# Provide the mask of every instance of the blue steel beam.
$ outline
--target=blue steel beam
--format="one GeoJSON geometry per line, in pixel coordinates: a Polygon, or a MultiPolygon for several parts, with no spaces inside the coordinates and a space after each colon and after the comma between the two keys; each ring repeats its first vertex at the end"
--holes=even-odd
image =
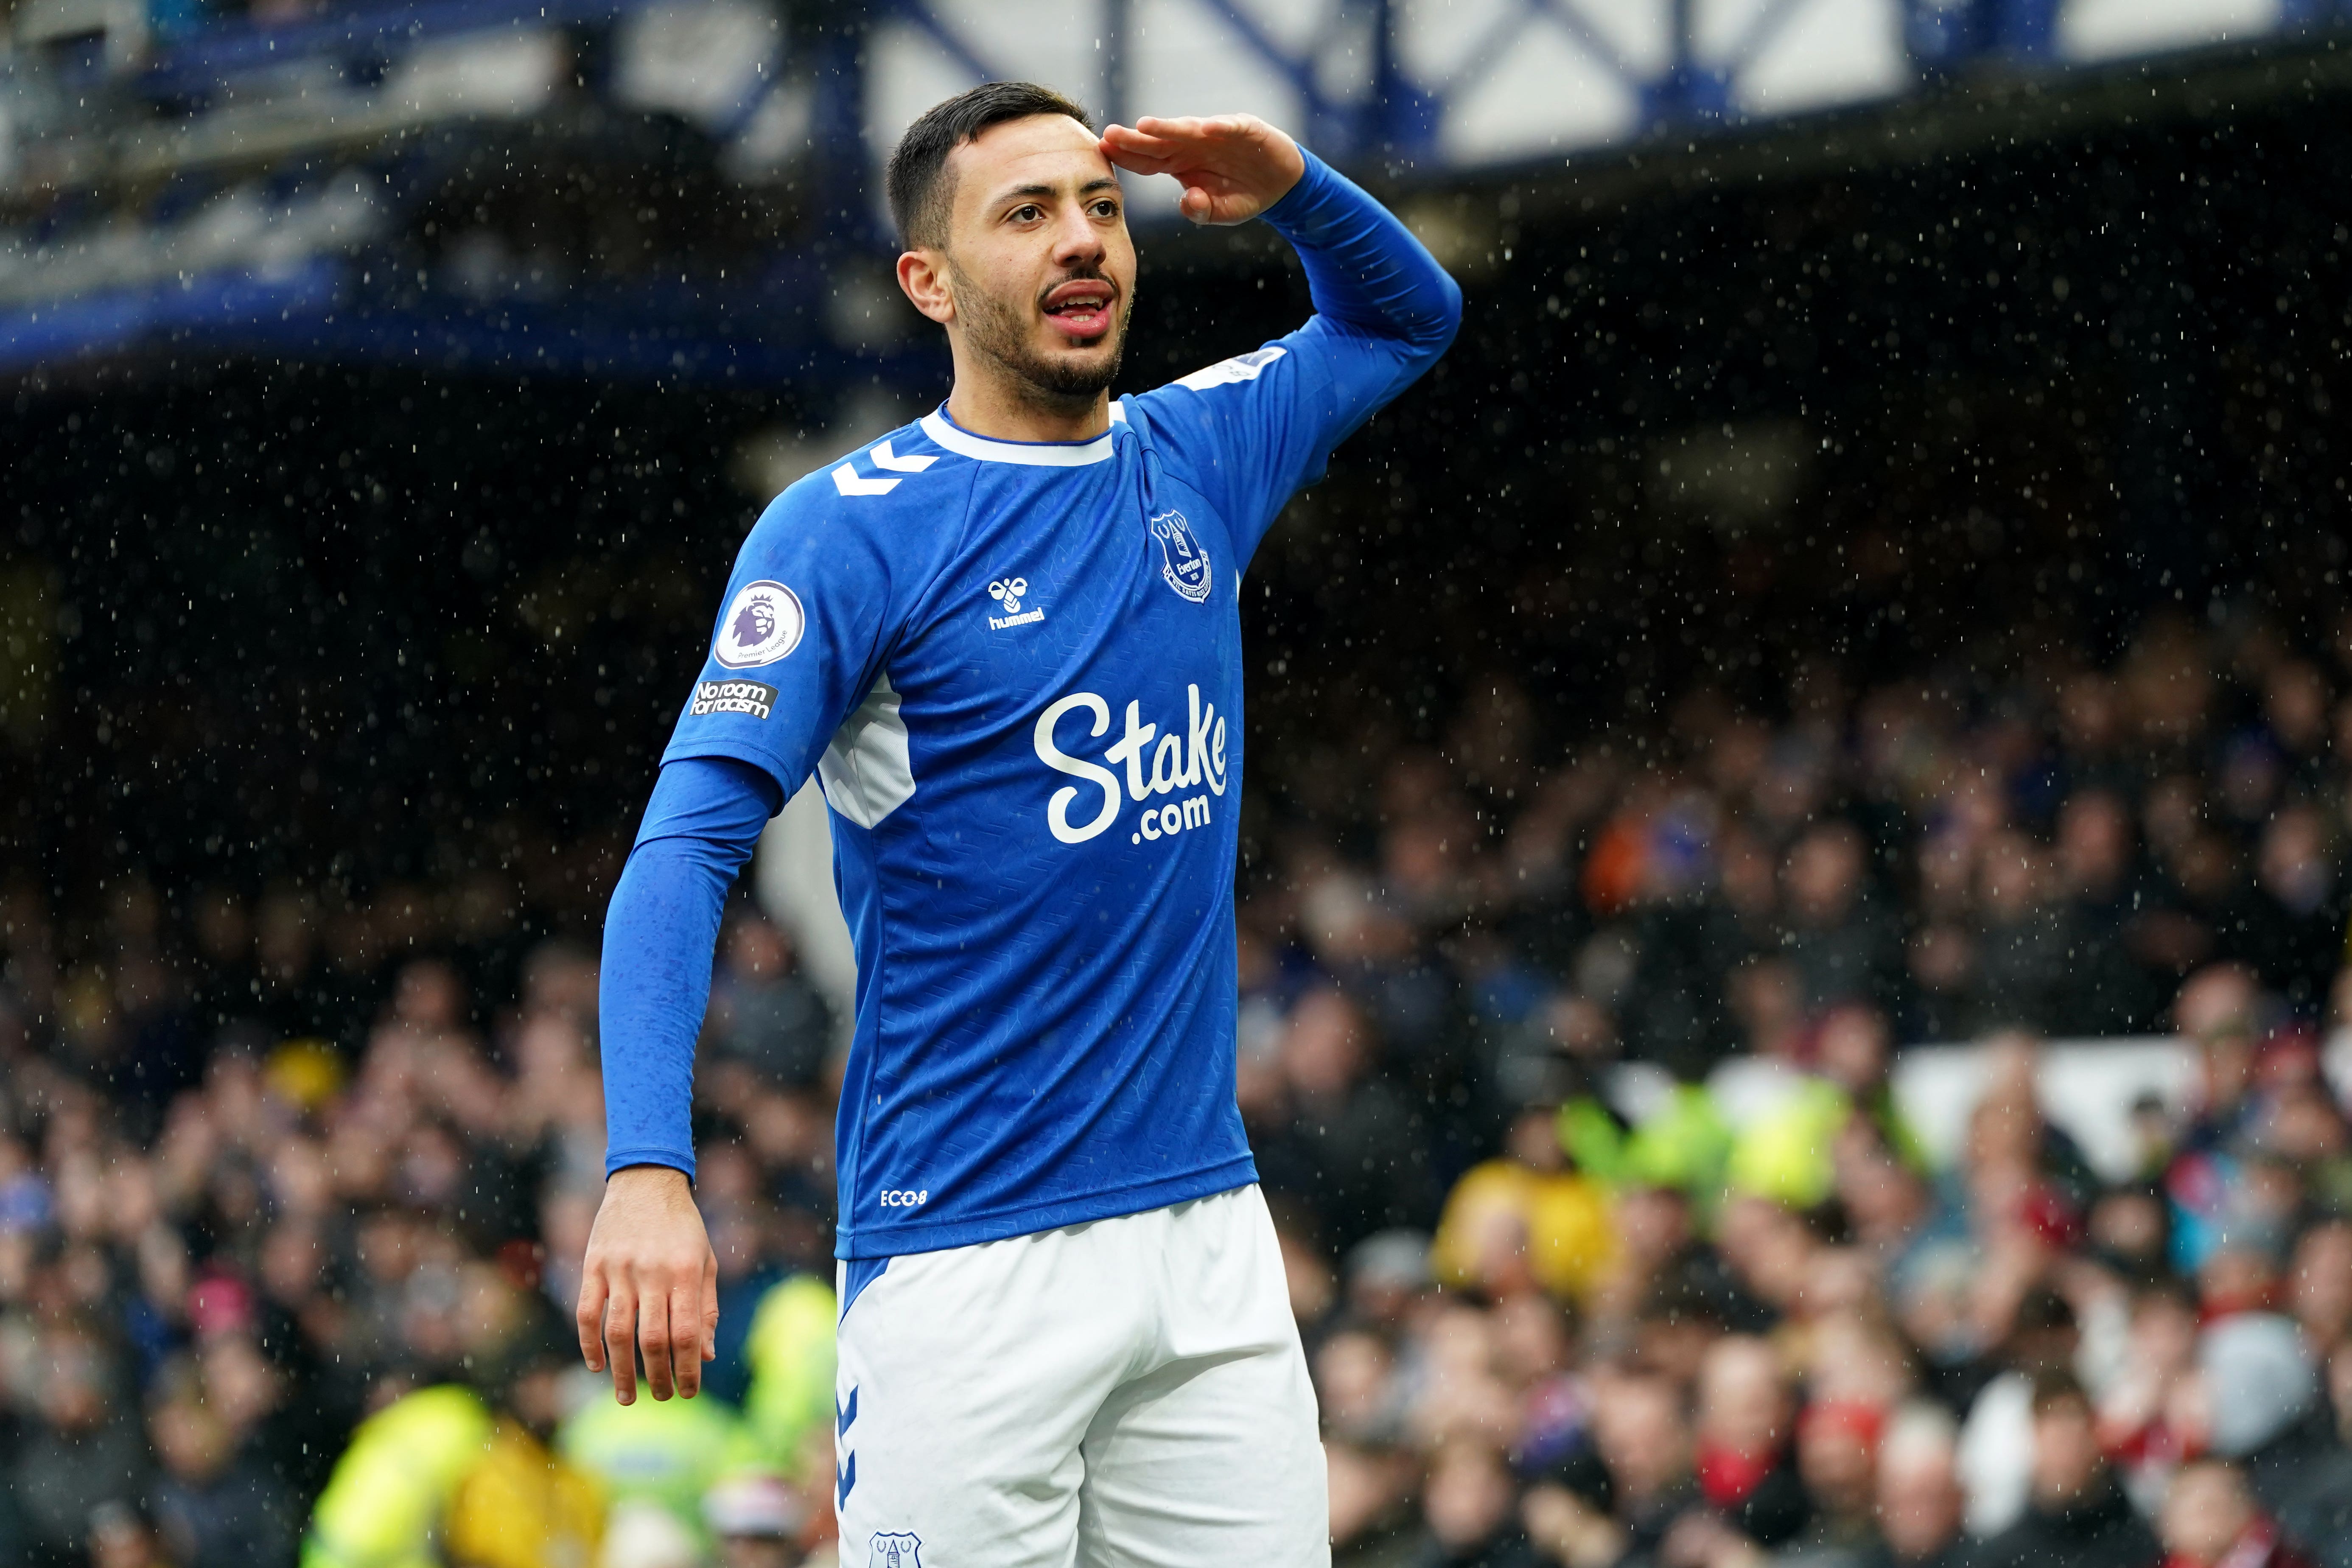
{"type": "Polygon", "coordinates": [[[1371,111],[1377,126],[1376,151],[1392,159],[1411,163],[1435,153],[1443,103],[1437,95],[1423,91],[1411,80],[1402,63],[1397,37],[1397,12],[1403,0],[1373,0],[1374,97],[1371,111]]]}
{"type": "Polygon", "coordinates": [[[661,0],[410,0],[406,3],[362,5],[310,22],[265,26],[247,21],[223,22],[187,36],[166,47],[139,79],[143,88],[157,94],[195,94],[232,84],[238,78],[310,58],[391,58],[420,40],[506,28],[608,24],[661,0]]]}
{"type": "Polygon", "coordinates": [[[403,304],[368,297],[353,281],[354,266],[320,258],[286,274],[238,271],[108,290],[31,308],[0,310],[0,373],[15,373],[91,356],[165,346],[192,354],[265,352],[288,358],[406,364],[442,370],[594,375],[607,378],[847,389],[876,384],[915,392],[939,385],[947,366],[943,349],[924,337],[890,350],[844,350],[810,332],[763,333],[742,327],[772,316],[770,294],[753,289],[695,300],[699,309],[681,310],[677,289],[607,289],[584,309],[560,308],[519,301],[484,303],[439,296],[403,304]]]}
{"type": "Polygon", "coordinates": [[[919,0],[898,0],[891,11],[927,35],[969,75],[983,81],[1013,79],[1018,73],[1001,71],[983,58],[932,6],[919,0]]]}
{"type": "Polygon", "coordinates": [[[872,163],[866,144],[866,118],[869,32],[861,18],[849,18],[823,26],[813,42],[811,138],[813,144],[813,184],[829,225],[845,249],[872,251],[885,241],[868,178],[872,163]]]}
{"type": "Polygon", "coordinates": [[[2066,0],[1906,0],[1905,38],[1912,58],[1928,77],[1947,77],[1988,61],[2027,63],[2047,61],[2054,52],[2058,19],[2066,0]]]}

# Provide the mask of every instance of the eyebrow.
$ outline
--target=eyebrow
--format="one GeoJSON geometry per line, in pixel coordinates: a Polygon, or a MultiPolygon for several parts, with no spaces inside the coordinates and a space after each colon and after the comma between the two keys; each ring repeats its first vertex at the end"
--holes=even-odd
{"type": "MultiPolygon", "coordinates": [[[[1019,198],[1050,197],[1058,194],[1058,187],[1046,183],[1034,183],[1011,188],[1000,194],[999,204],[1019,198]]],[[[1099,191],[1118,189],[1118,182],[1114,175],[1103,175],[1089,181],[1079,187],[1077,194],[1083,196],[1099,191]]]]}

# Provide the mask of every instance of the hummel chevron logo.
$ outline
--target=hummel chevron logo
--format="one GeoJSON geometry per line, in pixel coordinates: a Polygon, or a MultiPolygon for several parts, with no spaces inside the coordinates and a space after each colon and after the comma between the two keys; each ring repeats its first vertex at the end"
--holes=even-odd
{"type": "Polygon", "coordinates": [[[859,475],[851,465],[845,463],[831,470],[831,478],[843,497],[870,497],[887,495],[902,481],[896,478],[866,479],[859,475]]]}
{"type": "Polygon", "coordinates": [[[837,1492],[836,1508],[844,1507],[856,1483],[856,1465],[854,1453],[845,1457],[836,1472],[837,1492]]]}
{"type": "Polygon", "coordinates": [[[868,455],[877,468],[894,472],[908,473],[920,473],[934,464],[939,458],[931,456],[913,456],[902,458],[894,453],[891,444],[886,440],[877,445],[868,455]]]}
{"type": "Polygon", "coordinates": [[[858,1393],[856,1387],[852,1386],[845,1405],[836,1402],[836,1425],[837,1436],[845,1435],[856,1418],[858,1405],[858,1393]]]}
{"type": "MultiPolygon", "coordinates": [[[[860,475],[851,464],[845,462],[832,470],[830,476],[844,497],[870,497],[888,494],[901,480],[894,477],[867,479],[860,475]]],[[[867,456],[876,467],[894,474],[913,474],[924,472],[939,459],[932,456],[898,456],[889,441],[885,440],[870,449],[867,456]]]]}

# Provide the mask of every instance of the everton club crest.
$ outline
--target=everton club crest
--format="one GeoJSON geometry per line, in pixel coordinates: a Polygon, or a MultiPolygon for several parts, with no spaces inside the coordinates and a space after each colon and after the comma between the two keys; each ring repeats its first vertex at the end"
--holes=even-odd
{"type": "Polygon", "coordinates": [[[911,1532],[877,1533],[870,1538],[869,1568],[922,1568],[919,1554],[919,1538],[911,1532]]]}
{"type": "Polygon", "coordinates": [[[1170,586],[1181,597],[1195,604],[1206,601],[1212,590],[1211,562],[1181,512],[1171,510],[1150,519],[1149,530],[1159,544],[1162,557],[1162,575],[1170,586]]]}

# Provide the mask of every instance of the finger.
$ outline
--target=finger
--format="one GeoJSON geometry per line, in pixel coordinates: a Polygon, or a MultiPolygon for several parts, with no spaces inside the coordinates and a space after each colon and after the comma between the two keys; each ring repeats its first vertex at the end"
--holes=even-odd
{"type": "Polygon", "coordinates": [[[1188,219],[1196,223],[1207,222],[1213,216],[1213,201],[1209,192],[1201,185],[1186,185],[1180,200],[1180,212],[1188,219]]]}
{"type": "Polygon", "coordinates": [[[1165,139],[1189,141],[1202,136],[1205,121],[1195,116],[1166,117],[1141,116],[1137,120],[1134,129],[1142,135],[1165,139]]]}
{"type": "Polygon", "coordinates": [[[1175,158],[1137,153],[1106,144],[1102,150],[1105,157],[1116,167],[1143,175],[1153,175],[1167,173],[1181,166],[1183,161],[1175,158]]]}
{"type": "Polygon", "coordinates": [[[674,1393],[671,1364],[671,1340],[669,1325],[668,1290],[649,1289],[641,1295],[638,1305],[637,1342],[643,1360],[648,1391],[656,1401],[667,1401],[674,1393]]]}
{"type": "Polygon", "coordinates": [[[612,1289],[606,1303],[603,1324],[604,1342],[616,1400],[624,1406],[633,1404],[636,1394],[635,1337],[637,1311],[633,1287],[620,1282],[612,1289]]]}
{"type": "Polygon", "coordinates": [[[1195,119],[1155,120],[1147,118],[1120,140],[1122,145],[1135,151],[1181,161],[1194,161],[1215,154],[1219,139],[1209,130],[1209,122],[1195,119]]]}
{"type": "Polygon", "coordinates": [[[1100,149],[1106,157],[1117,165],[1145,173],[1157,173],[1181,161],[1179,148],[1175,143],[1138,135],[1120,127],[1110,127],[1100,140],[1100,149]]]}
{"type": "Polygon", "coordinates": [[[1168,140],[1197,144],[1253,139],[1264,124],[1249,115],[1231,114],[1209,117],[1139,118],[1136,128],[1141,133],[1168,140]]]}
{"type": "Polygon", "coordinates": [[[602,1333],[607,1290],[601,1263],[593,1263],[584,1269],[575,1312],[575,1321],[581,1350],[587,1367],[593,1373],[605,1370],[602,1333]]]}
{"type": "Polygon", "coordinates": [[[1100,139],[1123,148],[1165,155],[1176,146],[1177,142],[1168,137],[1114,123],[1104,127],[1100,139]]]}
{"type": "Polygon", "coordinates": [[[702,1360],[714,1361],[717,1355],[716,1341],[720,1316],[719,1295],[719,1268],[714,1254],[707,1258],[702,1286],[701,1317],[703,1325],[702,1360]]]}
{"type": "Polygon", "coordinates": [[[667,1304],[667,1321],[673,1329],[668,1362],[674,1385],[680,1396],[692,1398],[699,1392],[704,1337],[698,1308],[699,1292],[697,1282],[681,1281],[670,1293],[667,1304]]]}

